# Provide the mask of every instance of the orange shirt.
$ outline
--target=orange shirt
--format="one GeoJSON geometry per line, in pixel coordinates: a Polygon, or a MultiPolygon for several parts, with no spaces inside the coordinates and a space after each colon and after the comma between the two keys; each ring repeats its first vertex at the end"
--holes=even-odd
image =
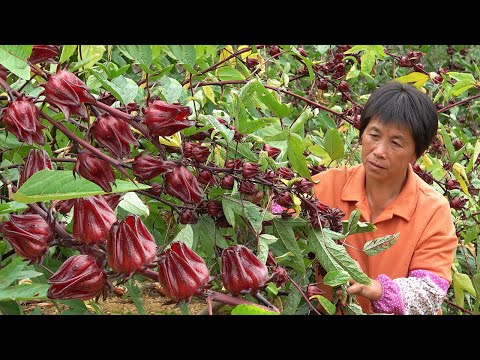
{"type": "MultiPolygon", "coordinates": [[[[415,174],[410,164],[408,171],[406,183],[400,194],[374,221],[375,231],[347,236],[346,243],[361,250],[366,242],[379,237],[400,233],[398,240],[392,247],[373,256],[369,256],[346,245],[346,250],[353,259],[357,260],[362,269],[370,278],[375,279],[379,274],[384,274],[393,279],[403,277],[407,277],[410,271],[420,269],[430,271],[451,282],[451,266],[454,259],[454,251],[457,245],[457,239],[448,201],[444,197],[415,174]]],[[[363,163],[352,167],[343,167],[339,169],[331,169],[312,176],[313,181],[319,181],[314,187],[315,196],[323,203],[332,207],[340,208],[346,215],[343,220],[347,219],[353,210],[358,209],[362,215],[359,221],[368,221],[370,217],[370,211],[365,186],[365,172],[363,163]]],[[[368,313],[372,312],[370,301],[358,295],[357,299],[364,312],[368,313]]],[[[331,288],[325,289],[326,285],[320,284],[322,288],[327,291],[327,295],[332,293],[331,288]]]]}

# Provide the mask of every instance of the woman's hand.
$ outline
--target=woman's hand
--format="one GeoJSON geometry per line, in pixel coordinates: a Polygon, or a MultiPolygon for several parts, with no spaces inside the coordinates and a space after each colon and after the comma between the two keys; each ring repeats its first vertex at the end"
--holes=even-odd
{"type": "MultiPolygon", "coordinates": [[[[380,299],[382,294],[382,287],[379,281],[372,279],[372,285],[365,285],[357,283],[354,279],[350,279],[350,286],[346,289],[349,294],[362,296],[372,301],[380,299]]],[[[341,290],[337,290],[337,295],[341,297],[341,290]]]]}

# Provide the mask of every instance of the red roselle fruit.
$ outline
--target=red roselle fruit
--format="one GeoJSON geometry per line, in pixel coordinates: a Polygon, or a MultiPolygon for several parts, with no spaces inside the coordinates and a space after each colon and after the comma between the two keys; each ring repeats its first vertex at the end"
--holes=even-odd
{"type": "Polygon", "coordinates": [[[100,295],[107,283],[107,279],[105,271],[98,265],[94,257],[90,255],[75,255],[67,259],[60,267],[57,271],[48,281],[50,285],[46,295],[50,299],[65,299],[63,300],[73,299],[88,300],[100,295]]]}
{"type": "Polygon", "coordinates": [[[254,293],[264,286],[268,276],[268,271],[266,265],[261,262],[253,253],[253,252],[243,245],[236,245],[225,248],[222,252],[222,270],[221,272],[222,282],[226,290],[234,295],[238,295],[242,293],[254,293]]]}
{"type": "Polygon", "coordinates": [[[73,221],[73,236],[83,243],[90,244],[100,244],[106,239],[113,223],[117,220],[114,212],[103,196],[93,196],[91,197],[81,198],[75,199],[73,221]]]}
{"type": "Polygon", "coordinates": [[[198,163],[203,163],[206,161],[210,154],[210,150],[208,147],[201,145],[196,145],[192,150],[192,158],[198,163]]]}
{"type": "Polygon", "coordinates": [[[167,297],[175,301],[179,301],[184,300],[188,302],[191,296],[201,293],[202,289],[207,283],[209,279],[209,271],[203,259],[192,250],[183,242],[175,241],[170,244],[170,248],[159,255],[158,265],[159,277],[159,281],[167,297]]]}
{"type": "Polygon", "coordinates": [[[126,157],[130,152],[130,145],[139,146],[138,142],[134,136],[130,127],[126,122],[116,118],[106,113],[97,118],[95,122],[91,126],[90,131],[97,142],[107,148],[110,153],[119,158],[126,157]]]}
{"type": "Polygon", "coordinates": [[[260,165],[254,163],[248,162],[243,164],[242,173],[244,179],[254,178],[255,177],[260,173],[261,169],[260,170],[260,165]]]}
{"type": "Polygon", "coordinates": [[[228,174],[222,178],[222,179],[220,183],[220,187],[224,189],[233,189],[234,183],[234,178],[232,175],[228,174]]]}
{"type": "Polygon", "coordinates": [[[263,147],[263,150],[267,152],[268,156],[274,159],[281,153],[281,149],[271,146],[267,144],[266,143],[263,147]]]}
{"type": "Polygon", "coordinates": [[[289,180],[293,178],[294,176],[294,175],[293,171],[286,167],[279,167],[276,173],[279,177],[289,180]]]}
{"type": "Polygon", "coordinates": [[[114,194],[110,194],[102,195],[102,196],[105,200],[112,210],[115,210],[121,200],[123,195],[120,193],[116,193],[114,194]]]}
{"type": "Polygon", "coordinates": [[[89,92],[88,87],[75,75],[66,70],[58,70],[56,74],[49,76],[46,84],[41,84],[45,89],[45,96],[48,103],[57,107],[64,113],[66,119],[68,120],[71,114],[75,114],[83,118],[88,118],[88,113],[83,103],[89,103],[93,104],[97,101],[89,92]]]}
{"type": "Polygon", "coordinates": [[[186,209],[180,214],[179,218],[179,222],[182,224],[193,224],[197,223],[198,220],[195,214],[192,210],[186,209]]]}
{"type": "Polygon", "coordinates": [[[248,57],[246,60],[246,64],[247,68],[252,69],[259,64],[259,61],[257,59],[248,57]]]}
{"type": "Polygon", "coordinates": [[[151,135],[156,136],[170,136],[183,129],[194,125],[196,123],[185,119],[193,113],[190,107],[177,104],[169,104],[160,100],[156,100],[150,104],[144,112],[145,116],[143,122],[149,130],[151,135]]]}
{"type": "Polygon", "coordinates": [[[108,265],[115,271],[119,273],[129,275],[144,268],[154,260],[156,254],[157,246],[154,238],[145,226],[138,215],[128,215],[125,219],[114,223],[111,227],[107,242],[107,257],[108,265]]]}
{"type": "Polygon", "coordinates": [[[18,184],[18,188],[24,183],[35,173],[42,170],[47,169],[53,170],[53,166],[50,158],[45,150],[31,149],[28,154],[24,164],[23,169],[19,177],[18,184]]]}
{"type": "Polygon", "coordinates": [[[197,178],[199,183],[206,185],[210,184],[214,182],[214,177],[211,171],[207,170],[204,170],[200,171],[197,178]]]}
{"type": "Polygon", "coordinates": [[[134,159],[132,166],[134,175],[139,178],[145,180],[149,180],[168,170],[173,168],[176,164],[171,161],[166,161],[159,158],[153,157],[143,152],[141,154],[137,155],[134,159]]]}
{"type": "Polygon", "coordinates": [[[248,195],[253,195],[257,194],[258,190],[256,185],[249,181],[246,180],[242,181],[239,188],[239,192],[248,195]]]}
{"type": "Polygon", "coordinates": [[[243,163],[244,163],[242,159],[235,159],[233,160],[229,160],[225,162],[225,168],[241,169],[243,167],[243,163]]]}
{"type": "Polygon", "coordinates": [[[5,239],[9,241],[16,253],[20,256],[33,262],[36,261],[40,262],[43,257],[46,253],[48,248],[48,243],[53,239],[53,231],[47,222],[38,214],[29,214],[25,215],[10,215],[10,219],[0,224],[0,231],[5,239]]]}
{"type": "Polygon", "coordinates": [[[185,167],[181,166],[177,166],[173,168],[173,170],[168,172],[164,174],[165,182],[165,192],[170,195],[175,197],[187,203],[197,203],[201,201],[203,197],[203,192],[200,188],[197,180],[192,173],[188,171],[185,167]]]}
{"type": "Polygon", "coordinates": [[[45,140],[41,130],[46,127],[39,122],[39,110],[35,105],[31,99],[28,99],[23,96],[19,96],[16,100],[10,102],[2,117],[8,131],[15,135],[20,142],[25,142],[29,145],[36,143],[40,145],[45,145],[45,140]]]}
{"type": "Polygon", "coordinates": [[[310,194],[312,187],[313,189],[314,184],[304,178],[303,178],[296,182],[295,182],[294,186],[298,189],[299,192],[307,194],[310,194]]]}
{"type": "Polygon", "coordinates": [[[284,193],[279,194],[276,200],[276,203],[283,207],[288,208],[294,205],[291,195],[288,191],[282,192],[284,193]]]}
{"type": "Polygon", "coordinates": [[[111,192],[112,188],[110,184],[111,183],[115,184],[115,178],[113,170],[108,162],[102,159],[98,158],[94,155],[86,151],[82,151],[78,156],[73,170],[73,174],[78,173],[82,177],[96,184],[102,188],[106,192],[111,192]]]}
{"type": "Polygon", "coordinates": [[[60,53],[59,47],[56,45],[33,45],[31,53],[28,60],[31,64],[44,63],[50,63],[54,62],[53,58],[57,57],[60,53]]]}
{"type": "Polygon", "coordinates": [[[451,208],[458,210],[460,210],[464,207],[468,200],[466,198],[462,197],[455,197],[450,200],[450,204],[451,208]]]}
{"type": "Polygon", "coordinates": [[[55,208],[57,211],[64,215],[66,215],[70,212],[74,205],[76,199],[71,199],[67,200],[62,200],[58,202],[55,208]]]}

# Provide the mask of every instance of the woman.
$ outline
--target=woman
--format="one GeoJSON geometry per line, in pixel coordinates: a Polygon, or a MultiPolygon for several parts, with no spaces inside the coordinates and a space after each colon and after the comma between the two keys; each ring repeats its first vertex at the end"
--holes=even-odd
{"type": "MultiPolygon", "coordinates": [[[[448,201],[444,197],[415,174],[411,166],[428,148],[437,132],[438,120],[435,106],[429,97],[412,86],[393,81],[379,88],[371,94],[361,114],[360,135],[362,146],[362,163],[356,166],[328,170],[312,177],[317,183],[314,188],[315,195],[321,202],[344,211],[347,219],[353,210],[358,209],[363,217],[359,220],[373,223],[378,228],[373,232],[352,235],[347,238],[347,251],[359,264],[362,269],[373,281],[369,286],[351,282],[347,292],[355,295],[364,312],[369,313],[408,314],[437,314],[451,282],[451,268],[457,241],[448,201]],[[398,233],[400,237],[393,246],[374,256],[368,256],[361,251],[365,243],[375,238],[398,233]]],[[[317,271],[317,281],[321,284],[322,275],[317,271]]]]}

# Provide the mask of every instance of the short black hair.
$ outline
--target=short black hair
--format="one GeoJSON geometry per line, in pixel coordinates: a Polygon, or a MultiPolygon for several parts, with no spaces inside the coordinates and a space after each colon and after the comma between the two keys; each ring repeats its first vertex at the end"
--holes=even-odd
{"type": "Polygon", "coordinates": [[[420,157],[433,141],[438,129],[438,117],[436,107],[430,97],[413,86],[409,84],[404,84],[397,81],[392,81],[373,91],[366,103],[361,113],[360,128],[360,138],[368,124],[373,117],[377,117],[382,123],[386,124],[390,123],[406,127],[410,129],[415,143],[415,150],[417,158],[420,157]]]}

